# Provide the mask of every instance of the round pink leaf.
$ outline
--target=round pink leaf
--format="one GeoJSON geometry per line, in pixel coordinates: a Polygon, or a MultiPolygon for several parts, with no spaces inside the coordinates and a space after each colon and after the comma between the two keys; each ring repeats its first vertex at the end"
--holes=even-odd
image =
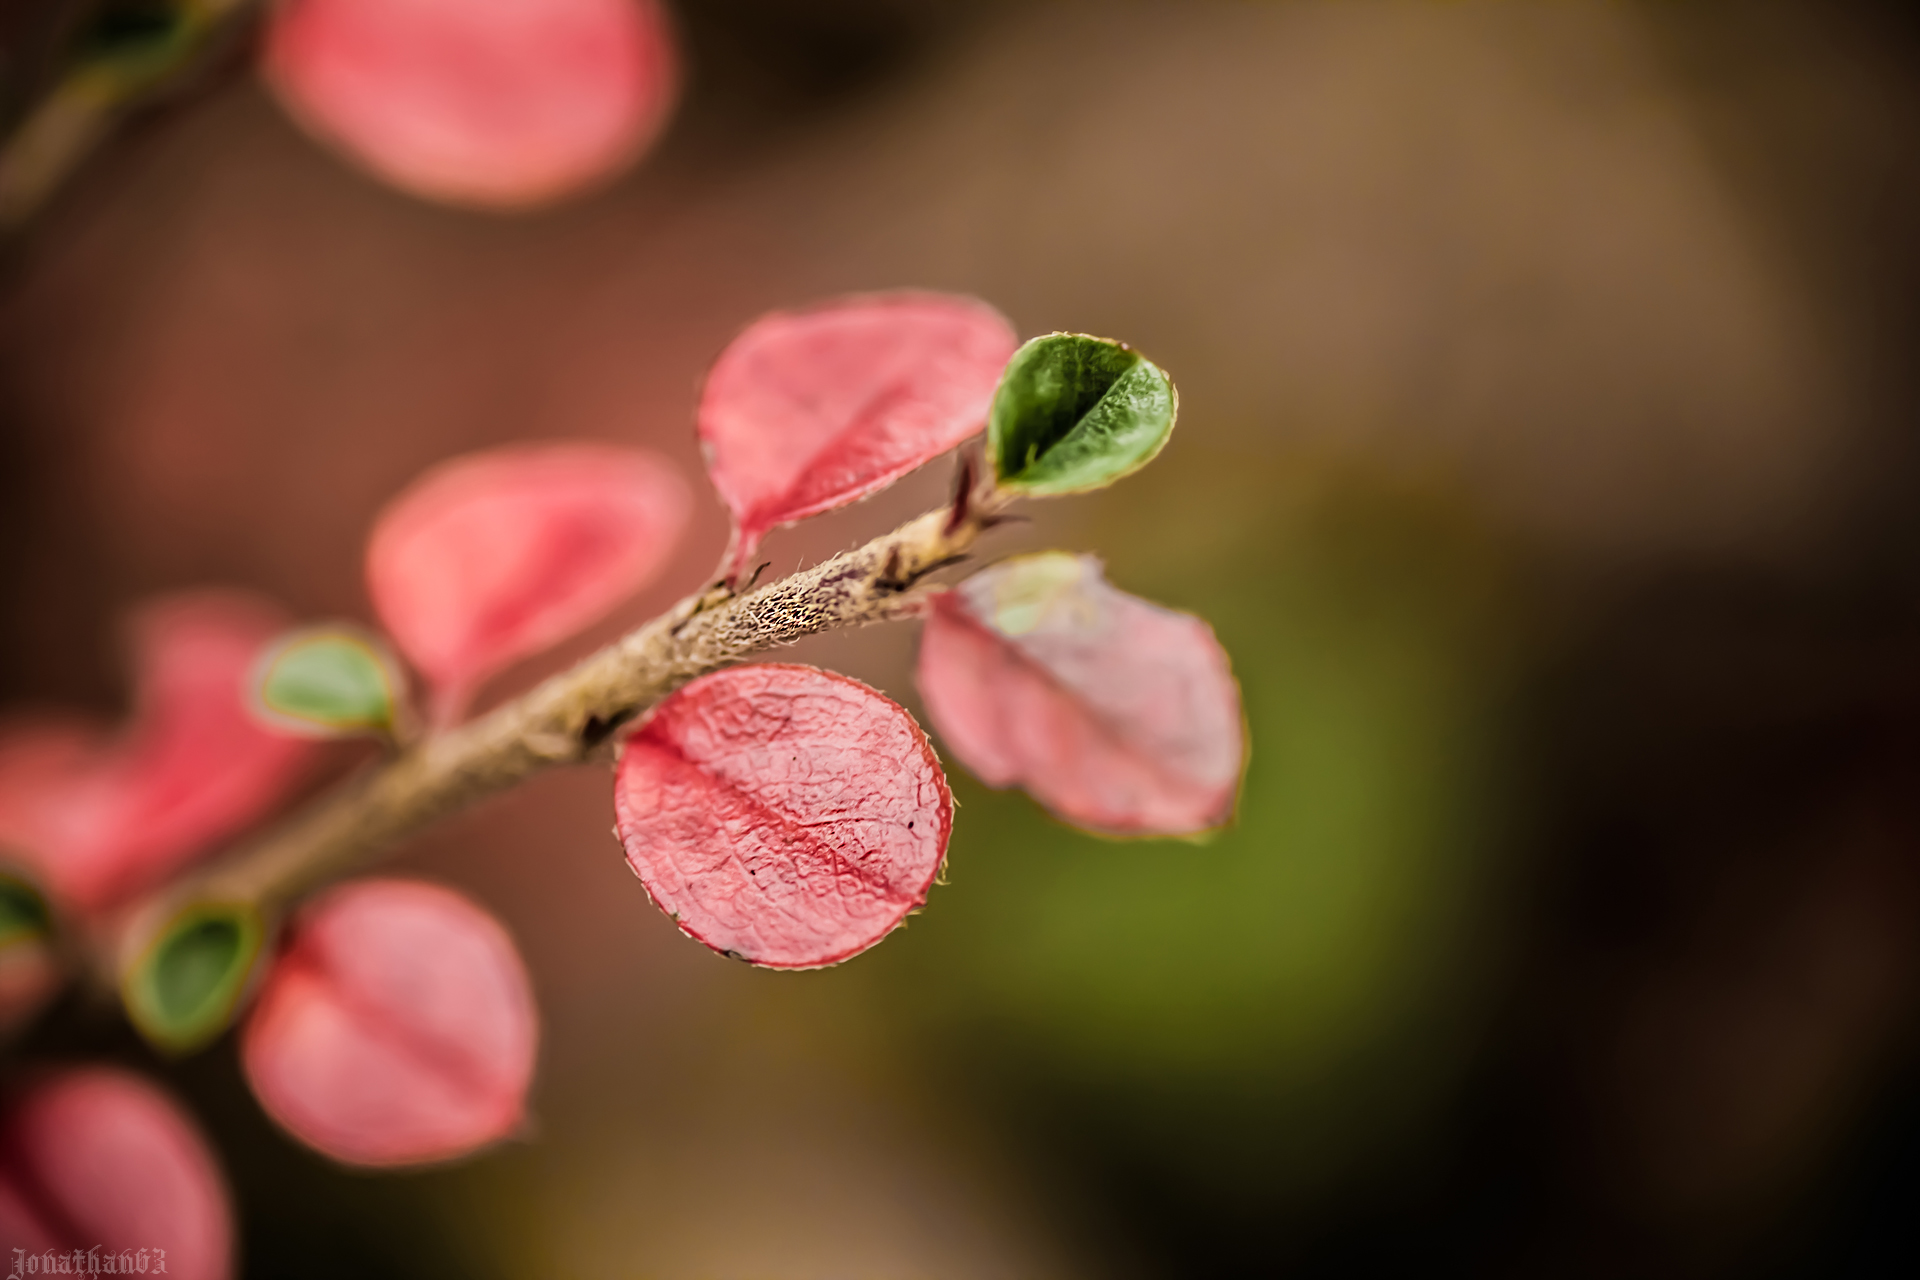
{"type": "Polygon", "coordinates": [[[376,610],[399,647],[436,688],[436,722],[451,720],[477,684],[516,660],[535,654],[595,621],[652,580],[665,566],[690,513],[689,489],[672,465],[649,451],[588,443],[511,446],[455,459],[428,472],[389,504],[377,520],[367,549],[367,582],[376,610]]]}
{"type": "Polygon", "coordinates": [[[12,1103],[0,1123],[0,1256],[14,1261],[14,1251],[94,1254],[106,1271],[105,1257],[148,1254],[151,1271],[159,1271],[157,1252],[164,1249],[165,1274],[184,1280],[223,1280],[231,1274],[233,1227],[226,1189],[218,1167],[192,1121],[165,1094],[142,1078],[117,1069],[92,1067],[68,1070],[37,1081],[12,1103]]]}
{"type": "Polygon", "coordinates": [[[264,1109],[297,1139],[342,1162],[367,1166],[407,1165],[452,1159],[510,1135],[522,1122],[538,1041],[537,1018],[528,977],[508,934],[490,915],[454,891],[424,882],[384,879],[352,882],[312,902],[296,919],[243,1030],[241,1050],[245,1074],[264,1109]]]}
{"type": "Polygon", "coordinates": [[[247,711],[247,680],[259,651],[289,624],[283,612],[251,596],[208,591],[163,598],[136,611],[131,625],[136,703],[132,722],[117,739],[64,720],[20,725],[0,736],[0,841],[16,845],[52,896],[83,908],[98,908],[166,878],[267,814],[301,781],[315,756],[314,744],[265,728],[247,711]]]}
{"type": "Polygon", "coordinates": [[[727,573],[736,576],[767,531],[866,497],[981,431],[1002,370],[1019,343],[1004,317],[976,299],[948,295],[905,292],[846,299],[802,311],[771,313],[752,324],[723,352],[708,375],[698,411],[698,428],[715,486],[734,517],[736,533],[727,573]]]}
{"type": "Polygon", "coordinates": [[[922,904],[944,858],[951,827],[951,796],[933,748],[905,710],[859,681],[810,667],[767,663],[724,670],[693,682],[662,703],[624,745],[615,783],[618,828],[629,862],[654,900],[688,935],[721,952],[768,967],[803,968],[835,964],[873,945],[922,904]]]}
{"type": "Polygon", "coordinates": [[[994,787],[1021,785],[1055,814],[1077,825],[1117,835],[1189,835],[1219,826],[1231,817],[1246,753],[1239,691],[1224,653],[1206,622],[1121,592],[1105,581],[1096,558],[1053,552],[1013,559],[983,571],[937,599],[922,638],[916,679],[928,712],[943,740],[981,780],[994,787]]]}
{"type": "Polygon", "coordinates": [[[678,61],[669,27],[656,0],[287,0],[274,8],[267,29],[264,66],[269,85],[303,125],[401,189],[426,198],[483,207],[522,208],[561,199],[620,171],[649,145],[664,125],[678,90],[678,61]]]}

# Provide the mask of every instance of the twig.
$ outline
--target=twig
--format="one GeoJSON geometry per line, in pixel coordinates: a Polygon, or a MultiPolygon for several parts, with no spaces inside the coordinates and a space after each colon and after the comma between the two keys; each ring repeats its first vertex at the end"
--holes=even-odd
{"type": "Polygon", "coordinates": [[[86,50],[72,62],[0,145],[0,235],[25,226],[125,118],[199,75],[231,48],[264,6],[263,0],[184,0],[166,15],[167,23],[155,37],[128,46],[86,50]]]}
{"type": "Polygon", "coordinates": [[[862,546],[748,594],[734,595],[721,586],[694,596],[569,669],[480,718],[414,745],[372,772],[328,795],[255,843],[167,888],[131,912],[108,956],[114,976],[143,954],[159,931],[191,902],[248,902],[273,915],[304,893],[370,862],[427,824],[555,766],[585,762],[603,749],[615,732],[686,682],[744,658],[822,632],[916,615],[922,603],[914,589],[928,574],[965,556],[979,534],[993,523],[998,502],[973,492],[957,523],[953,507],[932,511],[862,546]]]}

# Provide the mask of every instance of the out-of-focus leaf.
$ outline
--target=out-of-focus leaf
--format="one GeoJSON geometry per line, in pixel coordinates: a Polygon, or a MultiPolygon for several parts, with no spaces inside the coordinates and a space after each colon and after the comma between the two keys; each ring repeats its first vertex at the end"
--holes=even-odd
{"type": "Polygon", "coordinates": [[[270,811],[301,780],[313,758],[313,744],[263,728],[247,710],[246,680],[262,647],[288,625],[281,611],[251,596],[209,591],[164,598],[137,611],[132,622],[136,699],[134,719],[117,739],[70,720],[22,724],[0,734],[0,841],[15,847],[55,900],[88,910],[102,906],[144,889],[199,858],[270,811]]]}
{"type": "Polygon", "coordinates": [[[49,940],[49,916],[45,902],[33,886],[20,878],[0,872],[0,1035],[8,1033],[36,1014],[58,989],[62,977],[49,940]]]}
{"type": "Polygon", "coordinates": [[[262,657],[253,680],[255,709],[273,725],[292,731],[327,737],[369,733],[391,734],[402,696],[400,676],[396,665],[378,641],[348,626],[336,625],[302,630],[276,641],[262,657]]]}
{"type": "Polygon", "coordinates": [[[509,935],[493,917],[453,890],[420,881],[381,879],[349,883],[310,903],[295,921],[242,1032],[242,1061],[253,1091],[267,1112],[293,1136],[336,1160],[362,1166],[397,1166],[453,1159],[508,1136],[520,1126],[537,1050],[538,1026],[529,980],[509,935]]]}
{"type": "Polygon", "coordinates": [[[482,207],[515,208],[551,203],[611,178],[644,151],[663,128],[678,92],[678,56],[669,26],[656,0],[287,0],[272,9],[263,57],[267,83],[305,128],[403,190],[425,198],[482,207]]]}
{"type": "Polygon", "coordinates": [[[1035,497],[1069,494],[1102,488],[1147,464],[1164,446],[1174,426],[1178,401],[1172,381],[1163,371],[1123,344],[1083,335],[1058,333],[1031,340],[1012,358],[993,398],[988,431],[988,449],[996,480],[1003,488],[1035,497]]]}
{"type": "MultiPolygon", "coordinates": [[[[14,11],[41,11],[28,22],[41,30],[41,54],[61,53],[64,69],[17,126],[12,118],[13,98],[22,90],[41,90],[48,74],[35,67],[34,48],[8,45],[0,70],[0,116],[10,132],[0,156],[0,227],[13,228],[31,216],[125,114],[205,69],[230,46],[253,0],[151,0],[147,3],[55,0],[51,3],[7,5],[4,28],[15,28],[14,11]]],[[[19,35],[18,30],[0,30],[0,36],[19,35]]]]}
{"type": "Polygon", "coordinates": [[[0,728],[0,848],[4,848],[9,862],[46,875],[63,852],[92,843],[98,833],[92,804],[105,804],[104,781],[109,771],[104,763],[111,755],[110,739],[101,727],[79,717],[17,719],[0,728]]]}
{"type": "Polygon", "coordinates": [[[258,598],[211,591],[162,599],[136,613],[132,625],[138,703],[122,769],[128,803],[119,815],[121,856],[163,875],[265,815],[299,781],[313,758],[312,745],[259,727],[245,709],[245,679],[262,645],[286,626],[283,612],[258,598]]]}
{"type": "Polygon", "coordinates": [[[391,502],[376,521],[367,549],[367,583],[378,614],[403,653],[435,687],[434,722],[443,726],[455,717],[477,684],[513,662],[539,652],[600,618],[664,569],[690,512],[689,489],[672,465],[649,451],[588,443],[514,446],[457,458],[430,471],[391,502]]]}
{"type": "Polygon", "coordinates": [[[20,940],[45,936],[49,923],[47,908],[41,896],[29,883],[14,876],[0,873],[0,949],[20,940]]]}
{"type": "Polygon", "coordinates": [[[122,998],[133,1023],[151,1043],[171,1053],[190,1053],[218,1036],[229,1023],[262,945],[263,927],[257,910],[247,904],[195,904],[173,919],[125,977],[122,998]]]}
{"type": "Polygon", "coordinates": [[[715,486],[735,520],[735,539],[726,572],[731,579],[747,564],[762,537],[773,528],[836,508],[871,494],[981,431],[996,381],[1018,342],[1005,318],[976,299],[940,294],[906,292],[848,298],[797,312],[775,312],[753,323],[719,356],[708,377],[698,410],[698,429],[715,486]]]}
{"type": "Polygon", "coordinates": [[[28,1253],[100,1250],[98,1257],[147,1256],[163,1249],[167,1274],[183,1280],[226,1280],[232,1271],[233,1225],[226,1187],[216,1162],[191,1119],[170,1098],[142,1078],[118,1069],[90,1067],[64,1071],[38,1080],[17,1097],[0,1120],[0,1242],[28,1253]]]}
{"type": "Polygon", "coordinates": [[[1206,623],[1118,591],[1105,581],[1096,558],[1051,551],[1002,562],[938,597],[922,638],[916,679],[937,732],[968,767],[992,787],[1021,785],[1057,815],[1082,827],[1118,835],[1190,835],[1220,826],[1231,814],[1246,752],[1239,695],[1224,652],[1206,623]]]}
{"type": "Polygon", "coordinates": [[[688,935],[723,953],[771,968],[808,968],[838,963],[872,946],[923,903],[944,857],[952,821],[951,797],[933,748],[905,710],[856,680],[810,667],[767,663],[725,670],[694,681],[661,704],[624,746],[615,784],[618,829],[630,863],[654,900],[688,935]]]}

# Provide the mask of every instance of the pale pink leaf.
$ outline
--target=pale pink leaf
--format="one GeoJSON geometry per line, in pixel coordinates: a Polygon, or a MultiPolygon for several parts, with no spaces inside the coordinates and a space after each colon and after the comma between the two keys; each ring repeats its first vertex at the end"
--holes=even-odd
{"type": "Polygon", "coordinates": [[[672,33],[657,0],[284,0],[269,15],[264,54],[266,80],[292,114],[308,128],[399,188],[430,199],[483,207],[513,208],[546,204],[608,179],[642,153],[660,132],[674,104],[680,76],[672,33]]]}
{"type": "Polygon", "coordinates": [[[508,1136],[521,1126],[538,1044],[537,1016],[528,977],[510,937],[493,917],[451,889],[417,881],[381,879],[350,882],[308,905],[296,919],[243,1030],[241,1049],[246,1078],[266,1111],[293,1136],[341,1162],[366,1166],[408,1165],[453,1159],[508,1136]]]}
{"type": "Polygon", "coordinates": [[[1246,751],[1239,693],[1225,654],[1205,621],[1151,604],[1110,586],[1092,557],[1044,552],[995,565],[937,598],[922,637],[916,678],[928,713],[943,742],[983,781],[994,787],[1020,785],[1059,817],[1080,826],[1116,835],[1189,835],[1219,826],[1231,817],[1246,751]]]}
{"type": "Polygon", "coordinates": [[[236,593],[208,591],[163,598],[137,610],[132,619],[135,702],[133,719],[116,739],[72,721],[30,722],[0,734],[0,842],[13,844],[53,897],[80,908],[100,907],[150,886],[208,853],[273,810],[303,778],[315,757],[314,744],[266,729],[247,710],[247,679],[260,649],[289,624],[283,612],[261,600],[236,593]]]}
{"type": "Polygon", "coordinates": [[[1006,319],[976,299],[942,294],[904,292],[849,298],[801,311],[771,313],[745,329],[719,357],[708,376],[698,409],[698,429],[715,486],[734,518],[736,535],[726,574],[736,577],[767,531],[866,497],[981,431],[1002,370],[1019,344],[1006,319]]]}
{"type": "Polygon", "coordinates": [[[872,946],[922,904],[944,858],[953,809],[943,772],[926,737],[902,708],[856,680],[810,667],[765,663],[725,670],[693,682],[661,704],[624,745],[615,783],[618,829],[630,863],[654,900],[688,935],[719,951],[768,967],[805,968],[836,963],[872,946]]]}
{"type": "Polygon", "coordinates": [[[436,688],[435,721],[450,720],[480,682],[513,662],[539,652],[599,619],[665,568],[690,512],[690,491],[671,463],[648,451],[591,442],[516,446],[456,458],[430,471],[391,502],[378,518],[368,545],[366,571],[372,602],[398,647],[436,688]]]}
{"type": "Polygon", "coordinates": [[[0,1256],[13,1263],[15,1250],[96,1253],[104,1272],[107,1258],[128,1251],[132,1259],[164,1249],[165,1273],[180,1280],[224,1280],[232,1271],[233,1227],[226,1188],[218,1166],[190,1118],[153,1084],[120,1069],[89,1067],[63,1071],[30,1084],[0,1118],[0,1256]]]}

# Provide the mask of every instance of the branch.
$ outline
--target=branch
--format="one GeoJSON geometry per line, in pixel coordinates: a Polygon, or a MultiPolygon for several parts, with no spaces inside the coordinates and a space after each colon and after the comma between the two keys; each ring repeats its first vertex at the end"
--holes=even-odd
{"type": "Polygon", "coordinates": [[[973,491],[973,468],[964,464],[955,500],[853,550],[742,596],[719,586],[686,599],[671,610],[493,712],[415,745],[374,771],[323,798],[262,839],[169,887],[132,911],[113,949],[110,979],[143,954],[159,931],[191,902],[249,902],[272,915],[303,894],[370,862],[422,827],[554,766],[586,762],[605,747],[619,728],[689,681],[752,655],[818,633],[909,616],[921,601],[914,587],[930,573],[965,557],[978,535],[998,522],[999,499],[973,491]]]}
{"type": "Polygon", "coordinates": [[[0,146],[0,235],[22,229],[125,118],[200,76],[232,51],[262,6],[264,0],[184,0],[166,12],[164,24],[155,32],[98,44],[100,13],[93,13],[95,44],[85,45],[0,146]]]}

